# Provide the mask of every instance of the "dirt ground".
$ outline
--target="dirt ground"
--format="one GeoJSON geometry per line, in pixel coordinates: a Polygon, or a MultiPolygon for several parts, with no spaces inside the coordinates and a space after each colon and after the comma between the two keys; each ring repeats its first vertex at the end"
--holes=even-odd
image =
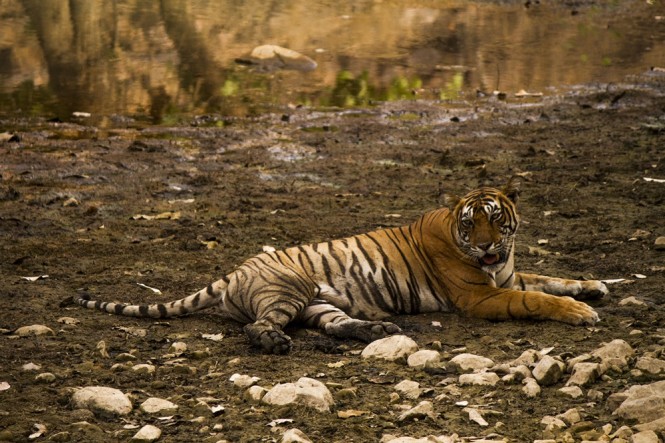
{"type": "Polygon", "coordinates": [[[501,362],[517,358],[524,350],[554,347],[552,353],[569,359],[616,338],[627,340],[639,353],[662,353],[665,336],[665,252],[654,249],[655,238],[665,235],[665,184],[643,178],[665,178],[665,76],[651,72],[616,85],[579,88],[556,96],[525,101],[487,97],[463,103],[397,102],[356,111],[299,109],[282,111],[252,119],[199,117],[175,127],[149,126],[138,119],[120,118],[98,123],[0,119],[0,130],[15,136],[0,142],[0,312],[0,381],[10,386],[0,392],[0,441],[27,441],[36,424],[46,425],[46,433],[33,441],[127,441],[142,424],[154,423],[164,431],[159,442],[280,441],[282,435],[267,425],[275,419],[292,419],[284,428],[298,427],[314,442],[377,442],[384,433],[416,437],[454,434],[526,442],[543,437],[541,419],[577,406],[594,428],[611,422],[615,429],[624,423],[612,415],[605,398],[643,380],[630,372],[605,379],[592,387],[605,395],[602,400],[565,399],[555,393],[564,383],[545,388],[538,399],[525,399],[519,384],[464,389],[458,399],[434,400],[445,388],[438,383],[453,374],[442,371],[419,371],[400,364],[361,360],[358,354],[365,344],[326,337],[317,331],[289,328],[295,347],[289,356],[264,355],[249,347],[240,325],[209,312],[165,321],[123,318],[80,308],[67,301],[82,289],[103,300],[143,302],[177,299],[209,284],[267,245],[279,248],[351,235],[380,227],[409,223],[425,211],[441,205],[443,192],[462,193],[481,184],[502,185],[513,173],[524,176],[521,210],[523,220],[517,242],[517,269],[554,276],[628,280],[611,285],[609,297],[593,303],[603,320],[594,328],[525,321],[500,323],[464,318],[452,313],[400,317],[393,320],[424,349],[439,345],[445,358],[459,347],[501,362]],[[356,395],[337,396],[333,413],[318,413],[307,409],[251,404],[228,379],[234,372],[259,377],[261,387],[292,381],[306,375],[326,383],[334,393],[345,387],[357,387],[356,395]],[[71,387],[108,385],[131,395],[136,406],[152,395],[178,403],[178,412],[165,421],[135,411],[125,418],[97,417],[70,406],[71,387]],[[418,403],[404,399],[391,404],[394,384],[408,378],[428,389],[440,418],[398,424],[399,405],[418,403]],[[461,399],[496,410],[487,428],[473,423],[454,402],[461,399]],[[46,324],[55,334],[21,339],[11,333],[20,326],[46,324]],[[153,376],[110,367],[128,360],[157,366],[153,376]],[[215,416],[196,403],[205,396],[226,409],[215,416]],[[178,359],[167,354],[172,341],[185,341],[189,350],[178,359]],[[647,303],[643,306],[618,304],[631,295],[647,303]],[[360,417],[338,418],[337,411],[366,411],[360,417]],[[221,342],[203,338],[202,333],[223,335],[221,342]],[[161,296],[138,286],[137,282],[163,291],[161,296]],[[21,369],[27,362],[41,366],[36,372],[21,369]],[[43,372],[53,373],[54,379],[35,379],[43,372]],[[22,278],[49,275],[35,282],[22,278]],[[62,323],[67,316],[79,322],[62,323]]]}

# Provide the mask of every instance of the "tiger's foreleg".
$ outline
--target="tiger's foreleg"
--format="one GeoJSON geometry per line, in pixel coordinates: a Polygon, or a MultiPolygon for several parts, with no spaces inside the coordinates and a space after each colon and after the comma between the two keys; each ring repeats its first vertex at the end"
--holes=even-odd
{"type": "Polygon", "coordinates": [[[400,328],[394,324],[389,322],[360,320],[349,317],[344,311],[323,300],[313,300],[300,315],[299,320],[309,327],[323,329],[327,334],[340,338],[349,338],[369,342],[394,334],[401,332],[400,328]]]}
{"type": "Polygon", "coordinates": [[[599,317],[595,310],[585,303],[566,296],[557,296],[535,291],[521,291],[499,288],[489,288],[484,291],[479,291],[461,296],[455,304],[460,311],[471,317],[495,320],[524,319],[553,320],[575,325],[592,325],[599,321],[599,317]]]}
{"type": "Polygon", "coordinates": [[[609,292],[606,286],[600,281],[582,281],[551,277],[533,274],[521,273],[516,273],[514,282],[513,289],[525,291],[538,291],[560,296],[569,296],[579,300],[597,299],[601,298],[609,292]]]}

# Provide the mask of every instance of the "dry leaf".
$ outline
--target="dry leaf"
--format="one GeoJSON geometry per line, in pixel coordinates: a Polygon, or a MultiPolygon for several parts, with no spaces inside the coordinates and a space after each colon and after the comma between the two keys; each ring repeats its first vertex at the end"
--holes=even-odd
{"type": "Polygon", "coordinates": [[[138,286],[142,288],[147,289],[155,293],[156,294],[160,294],[161,296],[162,292],[159,289],[153,288],[141,283],[137,283],[138,286]]]}

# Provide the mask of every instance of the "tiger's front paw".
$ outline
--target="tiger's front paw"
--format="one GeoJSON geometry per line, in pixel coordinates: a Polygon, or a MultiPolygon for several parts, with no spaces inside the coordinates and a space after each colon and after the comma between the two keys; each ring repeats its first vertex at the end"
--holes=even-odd
{"type": "Polygon", "coordinates": [[[565,303],[561,312],[557,315],[555,315],[555,319],[566,323],[578,326],[581,325],[593,325],[600,321],[600,318],[597,312],[590,306],[583,302],[577,301],[570,297],[563,297],[561,298],[565,303]]]}
{"type": "Polygon", "coordinates": [[[590,281],[584,281],[580,282],[582,287],[580,293],[575,297],[579,300],[601,299],[610,292],[603,282],[595,280],[590,281]]]}

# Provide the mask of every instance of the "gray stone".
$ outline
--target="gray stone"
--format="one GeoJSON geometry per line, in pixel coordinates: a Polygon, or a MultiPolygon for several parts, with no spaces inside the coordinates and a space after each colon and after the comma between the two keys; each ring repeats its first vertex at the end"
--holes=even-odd
{"type": "Polygon", "coordinates": [[[518,366],[520,365],[531,366],[541,359],[542,356],[540,352],[536,350],[531,349],[525,351],[516,359],[510,364],[513,366],[518,366]]]}
{"type": "Polygon", "coordinates": [[[440,362],[441,356],[438,351],[430,350],[420,350],[408,356],[407,362],[408,366],[418,369],[422,369],[435,366],[440,362]]]}
{"type": "Polygon", "coordinates": [[[54,331],[50,328],[44,325],[32,325],[20,327],[14,331],[14,334],[23,337],[29,337],[45,335],[55,335],[54,331]]]}
{"type": "Polygon", "coordinates": [[[664,417],[642,424],[636,425],[635,428],[639,431],[648,431],[665,432],[665,417],[664,417]]]}
{"type": "Polygon", "coordinates": [[[665,380],[646,385],[636,385],[619,394],[613,394],[608,400],[609,405],[615,403],[617,399],[622,401],[618,408],[613,411],[613,414],[626,419],[636,420],[640,423],[645,423],[655,421],[662,418],[665,411],[665,380]]]}
{"type": "Polygon", "coordinates": [[[161,435],[161,430],[153,425],[145,425],[131,438],[130,442],[134,443],[143,442],[153,442],[159,439],[161,435]]]}
{"type": "Polygon", "coordinates": [[[647,431],[643,431],[633,434],[631,441],[631,443],[660,443],[661,441],[655,431],[649,430],[647,431]]]}
{"type": "Polygon", "coordinates": [[[657,375],[665,372],[665,360],[645,356],[638,359],[635,366],[638,369],[653,375],[657,375]]]}
{"type": "Polygon", "coordinates": [[[167,400],[154,397],[151,397],[144,401],[139,407],[142,412],[149,414],[160,414],[167,415],[174,414],[179,406],[167,400]]]}
{"type": "Polygon", "coordinates": [[[394,335],[381,339],[377,340],[371,343],[362,351],[361,355],[363,359],[374,358],[397,362],[405,362],[408,356],[418,351],[418,346],[415,341],[408,337],[403,335],[394,335]]]}
{"type": "Polygon", "coordinates": [[[546,354],[536,365],[532,372],[535,379],[542,386],[548,386],[557,383],[562,377],[565,365],[561,362],[546,354]]]}
{"type": "Polygon", "coordinates": [[[494,366],[494,362],[490,359],[485,357],[467,353],[463,353],[455,356],[450,361],[459,367],[463,371],[476,371],[489,368],[494,366]]]}
{"type": "Polygon", "coordinates": [[[81,408],[90,410],[97,415],[118,415],[120,416],[129,414],[132,410],[132,403],[126,395],[117,389],[99,386],[93,386],[80,389],[75,392],[72,397],[72,403],[75,408],[81,408]]]}
{"type": "Polygon", "coordinates": [[[599,363],[582,362],[576,364],[573,368],[573,372],[571,376],[565,386],[571,386],[575,385],[580,386],[586,386],[592,383],[597,379],[600,374],[599,363]]]}
{"type": "Polygon", "coordinates": [[[524,387],[523,385],[522,391],[527,397],[532,398],[539,396],[541,392],[541,389],[536,380],[532,378],[528,378],[523,381],[524,387]]]}
{"type": "Polygon", "coordinates": [[[604,374],[606,371],[611,369],[618,372],[626,371],[629,367],[629,359],[634,355],[634,351],[630,345],[625,341],[620,339],[616,339],[592,352],[592,356],[600,359],[601,363],[599,368],[600,374],[604,374]]]}
{"type": "Polygon", "coordinates": [[[326,386],[322,383],[316,380],[302,376],[296,383],[289,383],[279,384],[268,391],[262,399],[262,402],[273,405],[281,405],[294,404],[306,406],[314,409],[320,412],[330,412],[330,408],[335,404],[332,395],[326,386]]]}
{"type": "Polygon", "coordinates": [[[567,387],[564,387],[558,390],[563,396],[568,397],[574,399],[582,397],[584,395],[582,389],[578,386],[571,386],[567,387]]]}
{"type": "Polygon", "coordinates": [[[484,373],[464,374],[460,375],[459,380],[459,385],[478,385],[495,386],[500,380],[499,376],[493,372],[482,372],[484,373]]]}
{"type": "Polygon", "coordinates": [[[422,391],[420,387],[419,383],[409,380],[405,380],[395,385],[395,390],[403,396],[409,399],[414,400],[418,398],[421,395],[422,391]]]}

